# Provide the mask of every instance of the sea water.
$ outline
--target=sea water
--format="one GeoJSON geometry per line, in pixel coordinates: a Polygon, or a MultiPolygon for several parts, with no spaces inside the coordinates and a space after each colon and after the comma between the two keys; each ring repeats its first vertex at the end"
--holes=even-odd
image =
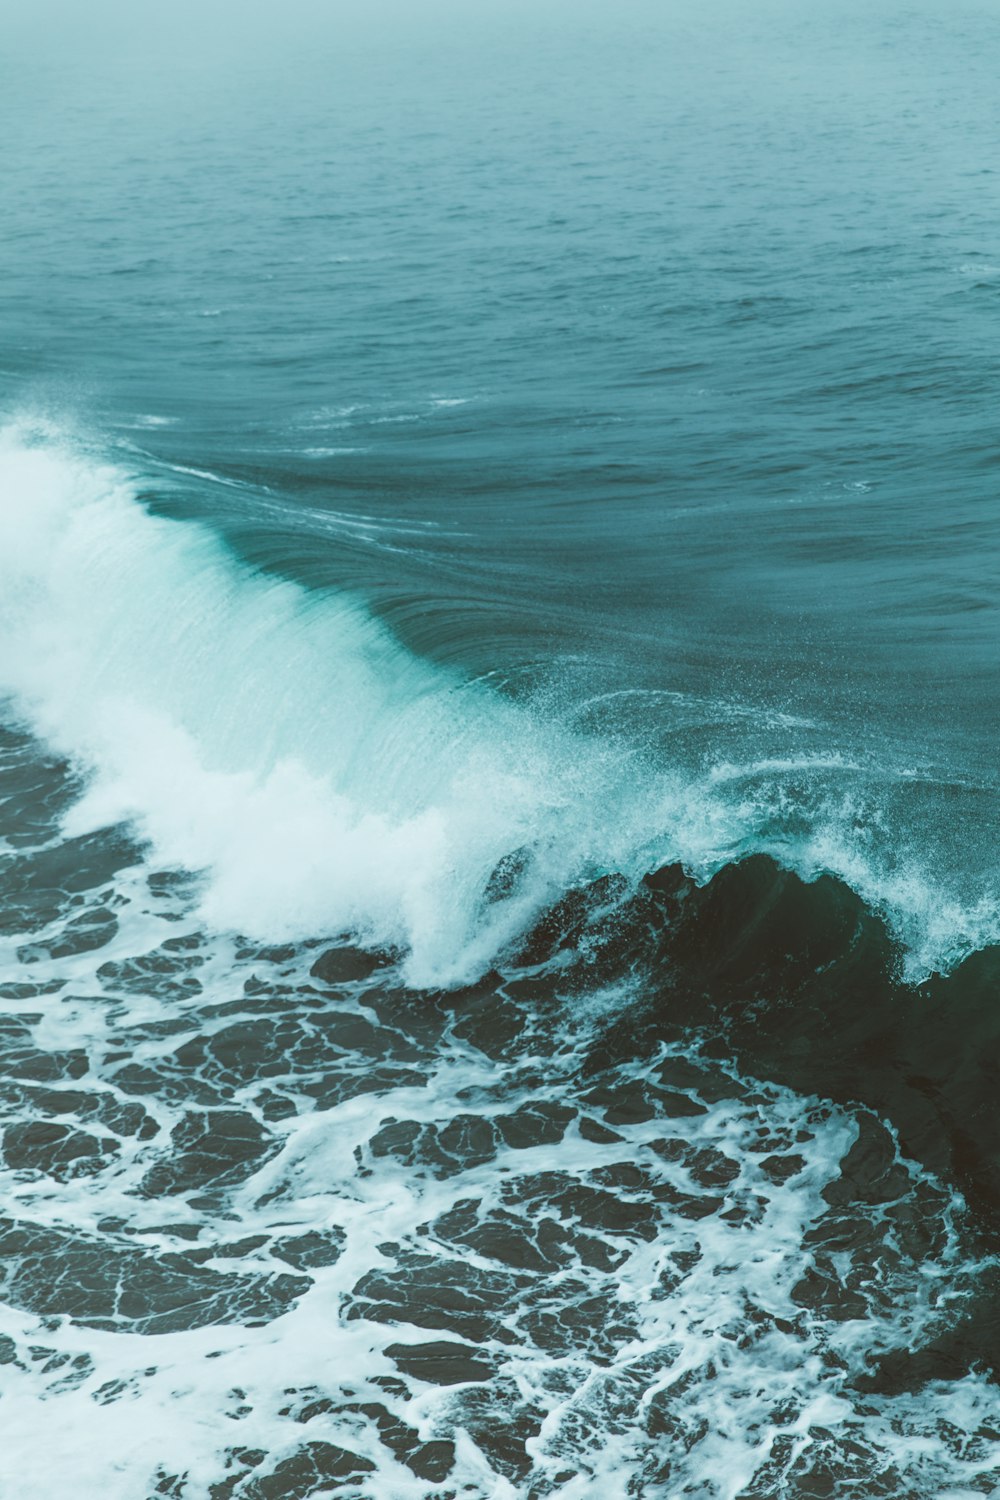
{"type": "Polygon", "coordinates": [[[13,12],[0,23],[3,236],[0,240],[0,1392],[6,1416],[0,1491],[23,1500],[312,1500],[316,1497],[973,1497],[1000,1483],[1000,1231],[997,550],[994,309],[1000,278],[995,96],[1000,20],[991,6],[726,4],[359,6],[330,6],[13,12]]]}

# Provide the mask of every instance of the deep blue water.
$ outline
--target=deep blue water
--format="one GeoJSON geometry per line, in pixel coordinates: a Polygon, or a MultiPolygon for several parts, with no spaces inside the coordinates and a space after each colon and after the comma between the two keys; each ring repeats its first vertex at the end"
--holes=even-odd
{"type": "Polygon", "coordinates": [[[23,1445],[9,1462],[19,1495],[47,1500],[77,1474],[108,1500],[327,1495],[973,1496],[998,1482],[992,1334],[861,1396],[880,1358],[932,1346],[953,1314],[996,1329],[988,1279],[999,1197],[992,1109],[1000,816],[996,305],[1000,291],[999,16],[990,4],[931,4],[530,6],[498,1],[482,8],[287,7],[283,13],[19,14],[0,22],[0,680],[4,709],[0,959],[10,1039],[3,1191],[11,1226],[0,1355],[23,1445]],[[481,1350],[457,1375],[390,1353],[416,1330],[481,1350]],[[539,1205],[578,1239],[529,1250],[502,1240],[539,1205]],[[112,1265],[128,1296],[40,1296],[37,1285],[91,1286],[90,1264],[112,1265]],[[717,1072],[655,1095],[662,1046],[717,1072]],[[884,1162],[836,1175],[878,1116],[884,1162]],[[847,1200],[855,1216],[840,1261],[822,1224],[847,1200]],[[649,878],[668,867],[694,883],[678,907],[649,878]],[[729,1149],[734,1177],[689,1163],[729,1149]],[[589,1088],[602,1089],[603,1124],[583,1123],[589,1088]],[[810,1024],[771,1045],[790,1010],[810,1024]],[[332,978],[309,970],[336,939],[332,978]],[[717,1197],[677,1206],[693,1181],[717,1197]]]}

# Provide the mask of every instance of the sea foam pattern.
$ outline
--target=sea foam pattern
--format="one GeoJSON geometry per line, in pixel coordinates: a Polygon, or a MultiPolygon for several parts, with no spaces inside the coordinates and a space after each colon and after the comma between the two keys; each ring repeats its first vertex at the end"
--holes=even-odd
{"type": "MultiPolygon", "coordinates": [[[[16,834],[19,880],[50,881],[51,926],[5,933],[2,960],[24,977],[4,986],[1,1384],[20,1496],[40,1500],[70,1485],[117,1499],[254,1500],[345,1494],[369,1497],[667,1495],[782,1497],[832,1482],[839,1496],[989,1494],[1000,1464],[997,1389],[974,1374],[914,1389],[908,1356],[974,1308],[993,1272],[973,1251],[960,1201],[906,1161],[876,1119],[754,1083],[682,1046],[617,1063],[601,1058],[601,1029],[630,1001],[621,992],[559,998],[558,974],[516,969],[474,992],[415,994],[352,948],[265,949],[208,935],[194,916],[189,881],[148,864],[120,834],[84,843],[16,834]],[[34,1436],[43,1419],[59,1436],[44,1446],[34,1436]]],[[[4,770],[24,761],[30,746],[9,736],[4,770]]],[[[49,763],[49,804],[68,791],[49,763]]]]}

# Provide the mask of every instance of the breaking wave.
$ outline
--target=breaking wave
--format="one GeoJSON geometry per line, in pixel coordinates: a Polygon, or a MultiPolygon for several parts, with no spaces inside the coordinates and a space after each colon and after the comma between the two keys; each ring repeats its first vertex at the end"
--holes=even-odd
{"type": "Polygon", "coordinates": [[[634,884],[661,865],[679,863],[702,884],[729,862],[763,851],[807,879],[834,872],[887,917],[905,952],[910,977],[949,966],[997,936],[997,904],[991,892],[961,899],[928,870],[872,807],[882,773],[832,752],[678,769],[634,740],[580,729],[580,705],[561,713],[509,697],[409,652],[358,597],[322,592],[257,571],[236,557],[209,525],[155,515],[143,501],[153,482],[134,464],[106,457],[46,424],[20,420],[0,433],[0,688],[35,732],[87,772],[85,793],[66,817],[70,834],[129,820],[164,863],[204,872],[202,917],[216,927],[275,941],[334,932],[404,956],[406,982],[419,987],[465,983],[494,963],[562,892],[613,871],[634,884]]]}

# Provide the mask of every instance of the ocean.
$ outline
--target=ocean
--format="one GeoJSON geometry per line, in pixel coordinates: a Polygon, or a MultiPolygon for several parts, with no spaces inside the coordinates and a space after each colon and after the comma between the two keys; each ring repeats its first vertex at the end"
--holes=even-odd
{"type": "Polygon", "coordinates": [[[522,0],[173,5],[163,12],[14,2],[0,21],[0,1495],[16,1500],[625,1500],[965,1500],[1000,1492],[1000,440],[999,10],[985,0],[854,3],[522,0]]]}

